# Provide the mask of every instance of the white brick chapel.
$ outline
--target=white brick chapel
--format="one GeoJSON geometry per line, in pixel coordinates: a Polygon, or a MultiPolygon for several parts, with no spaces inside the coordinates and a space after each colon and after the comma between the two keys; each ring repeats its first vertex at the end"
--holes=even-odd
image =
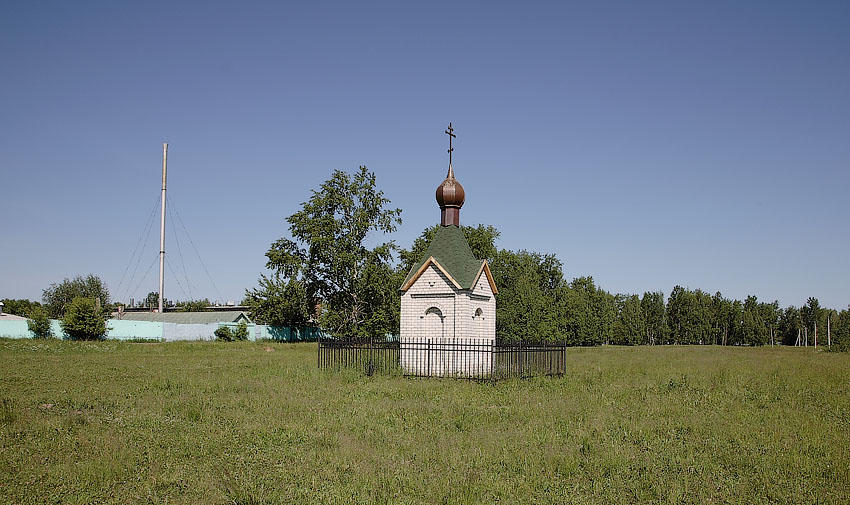
{"type": "MultiPolygon", "coordinates": [[[[496,295],[497,291],[487,260],[479,260],[475,258],[460,227],[459,214],[465,200],[465,190],[455,178],[451,161],[451,139],[448,175],[436,190],[436,199],[441,211],[441,224],[423,258],[413,266],[401,288],[401,313],[400,330],[401,352],[400,360],[402,368],[408,373],[435,375],[479,375],[491,370],[492,347],[495,343],[496,295]],[[482,352],[457,352],[478,350],[482,352]]],[[[449,124],[450,139],[454,136],[449,124]]]]}

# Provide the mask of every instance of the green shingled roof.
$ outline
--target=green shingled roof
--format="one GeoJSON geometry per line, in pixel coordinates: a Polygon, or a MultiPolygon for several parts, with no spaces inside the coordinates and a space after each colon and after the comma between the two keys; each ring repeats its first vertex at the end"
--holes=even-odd
{"type": "Polygon", "coordinates": [[[422,259],[413,266],[402,285],[406,285],[428,259],[433,256],[436,260],[463,289],[472,289],[484,260],[477,260],[473,254],[462,230],[456,226],[440,226],[437,231],[427,251],[422,259]]]}

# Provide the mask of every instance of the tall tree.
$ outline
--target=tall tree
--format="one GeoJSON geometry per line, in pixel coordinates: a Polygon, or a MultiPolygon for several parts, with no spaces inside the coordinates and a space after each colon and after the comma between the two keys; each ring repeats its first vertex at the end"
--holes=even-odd
{"type": "Polygon", "coordinates": [[[788,306],[781,314],[778,325],[779,335],[782,344],[787,345],[796,345],[801,334],[803,325],[801,314],[799,309],[794,306],[788,306]]]}
{"type": "Polygon", "coordinates": [[[831,345],[831,337],[832,331],[831,331],[833,323],[838,320],[839,312],[830,308],[824,308],[821,312],[821,317],[818,325],[821,330],[820,342],[825,345],[831,345]]]}
{"type": "Polygon", "coordinates": [[[31,301],[27,299],[3,299],[0,300],[3,304],[3,312],[5,313],[12,314],[24,317],[30,317],[30,315],[34,309],[41,307],[41,303],[31,301]]]}
{"type": "Polygon", "coordinates": [[[692,291],[676,285],[671,292],[667,307],[668,323],[672,344],[704,344],[712,342],[713,308],[713,300],[711,296],[699,289],[692,291]]]}
{"type": "Polygon", "coordinates": [[[314,313],[315,307],[311,308],[303,282],[296,278],[282,279],[277,273],[271,276],[261,275],[259,282],[259,288],[254,288],[246,291],[243,304],[249,307],[252,319],[257,323],[271,325],[296,327],[305,325],[314,313]]]}
{"type": "Polygon", "coordinates": [[[745,298],[741,319],[742,343],[748,345],[762,345],[768,342],[768,329],[766,324],[762,317],[757,297],[752,295],[745,298]]]}
{"type": "Polygon", "coordinates": [[[274,242],[267,253],[267,266],[283,279],[295,279],[303,283],[308,303],[321,302],[320,322],[324,328],[339,336],[371,336],[397,332],[399,300],[397,278],[390,266],[396,246],[391,240],[369,247],[376,234],[392,233],[401,222],[401,210],[386,208],[391,203],[377,187],[374,173],[362,166],[352,174],[337,170],[302,205],[302,209],[287,218],[291,238],[282,238],[274,242]]]}
{"type": "Polygon", "coordinates": [[[595,332],[596,325],[594,324],[590,298],[587,293],[570,286],[566,286],[556,291],[556,300],[558,311],[558,326],[563,333],[563,339],[570,345],[581,346],[598,345],[601,340],[595,332]]]}
{"type": "Polygon", "coordinates": [[[616,302],[618,312],[613,328],[613,338],[612,343],[622,345],[637,345],[646,343],[646,321],[641,308],[641,299],[636,295],[617,295],[616,302]]]}
{"type": "Polygon", "coordinates": [[[651,344],[663,343],[664,341],[667,329],[666,318],[666,309],[663,292],[658,291],[656,292],[645,292],[641,301],[641,309],[646,321],[646,343],[651,344]]]}
{"type": "MultiPolygon", "coordinates": [[[[811,342],[813,345],[817,336],[817,327],[822,311],[818,299],[814,297],[809,297],[806,304],[801,309],[801,315],[803,322],[803,330],[805,337],[811,336],[811,342]]],[[[808,338],[804,338],[806,345],[810,344],[808,338]]]]}
{"type": "Polygon", "coordinates": [[[105,307],[109,304],[110,296],[107,285],[98,277],[90,273],[87,277],[78,276],[72,279],[64,279],[60,284],[52,284],[47,289],[43,290],[42,301],[50,317],[59,318],[63,316],[67,308],[75,298],[93,298],[99,300],[101,307],[105,307]]]}
{"type": "Polygon", "coordinates": [[[832,331],[833,348],[846,351],[850,351],[850,305],[848,308],[841,311],[838,315],[834,324],[832,331]]]}
{"type": "Polygon", "coordinates": [[[710,336],[710,342],[719,345],[727,345],[736,341],[741,318],[740,313],[741,309],[740,302],[730,300],[722,296],[721,292],[717,292],[712,298],[712,333],[710,336]]]}
{"type": "MultiPolygon", "coordinates": [[[[144,306],[150,308],[158,308],[159,298],[159,292],[153,291],[147,294],[144,300],[144,306]]],[[[166,307],[168,306],[168,299],[164,297],[163,302],[163,306],[166,307]]]]}
{"type": "Polygon", "coordinates": [[[689,326],[688,321],[688,312],[693,309],[690,306],[688,293],[683,287],[676,285],[671,292],[667,304],[667,318],[669,333],[672,343],[680,343],[685,341],[689,326]]]}
{"type": "Polygon", "coordinates": [[[499,340],[516,341],[563,340],[563,332],[558,326],[558,313],[555,303],[556,291],[563,283],[560,261],[553,255],[546,255],[524,251],[517,252],[502,250],[496,253],[491,266],[495,282],[499,290],[496,318],[496,335],[499,340]]]}
{"type": "Polygon", "coordinates": [[[721,292],[717,291],[712,297],[711,319],[712,317],[710,338],[712,344],[716,345],[724,341],[725,329],[726,329],[723,314],[724,304],[729,302],[722,296],[721,292]]]}
{"type": "Polygon", "coordinates": [[[727,342],[727,344],[737,345],[743,343],[742,319],[743,305],[740,300],[733,300],[730,306],[728,314],[729,320],[729,336],[727,342]]]}
{"type": "Polygon", "coordinates": [[[774,345],[777,343],[777,339],[776,334],[779,321],[782,311],[780,310],[778,300],[770,303],[759,303],[758,309],[759,313],[767,332],[767,344],[774,345]]]}
{"type": "Polygon", "coordinates": [[[567,287],[576,296],[568,295],[562,298],[567,304],[565,318],[569,326],[575,329],[578,333],[572,336],[573,344],[578,345],[598,345],[610,340],[616,309],[613,295],[597,287],[592,276],[574,278],[567,287]]]}

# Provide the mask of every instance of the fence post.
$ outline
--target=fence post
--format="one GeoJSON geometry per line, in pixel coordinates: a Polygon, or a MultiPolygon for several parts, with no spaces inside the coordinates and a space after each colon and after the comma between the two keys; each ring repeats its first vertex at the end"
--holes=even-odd
{"type": "Polygon", "coordinates": [[[495,381],[495,365],[496,353],[495,340],[492,341],[488,340],[488,343],[490,355],[490,381],[493,382],[495,381]]]}
{"type": "Polygon", "coordinates": [[[371,363],[372,341],[372,337],[370,336],[367,343],[365,366],[367,376],[371,376],[371,363]]]}
{"type": "Polygon", "coordinates": [[[426,342],[426,377],[431,377],[431,339],[427,337],[426,342]]]}
{"type": "Polygon", "coordinates": [[[566,356],[567,344],[566,339],[563,343],[563,347],[561,365],[560,369],[562,374],[565,374],[566,370],[566,356]]]}

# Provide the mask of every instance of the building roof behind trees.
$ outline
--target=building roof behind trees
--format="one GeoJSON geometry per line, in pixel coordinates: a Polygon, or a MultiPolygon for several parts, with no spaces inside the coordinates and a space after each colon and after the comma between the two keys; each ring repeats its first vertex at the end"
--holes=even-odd
{"type": "Polygon", "coordinates": [[[125,312],[121,317],[122,320],[146,321],[185,324],[230,323],[239,322],[243,320],[247,323],[253,323],[246,313],[241,311],[205,311],[203,312],[167,312],[163,313],[147,312],[125,312]]]}

